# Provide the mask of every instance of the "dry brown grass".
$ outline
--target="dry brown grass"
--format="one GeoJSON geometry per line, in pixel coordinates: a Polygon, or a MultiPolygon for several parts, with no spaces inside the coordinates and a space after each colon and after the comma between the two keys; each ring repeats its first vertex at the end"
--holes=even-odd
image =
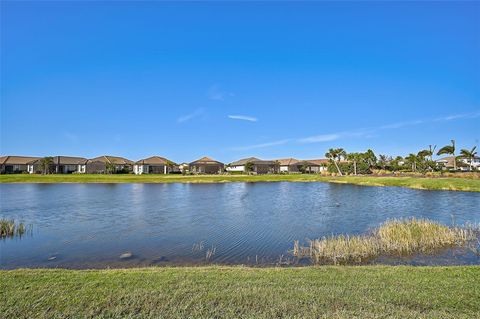
{"type": "Polygon", "coordinates": [[[367,235],[355,236],[341,235],[312,240],[308,247],[301,247],[297,240],[294,244],[293,254],[297,257],[310,257],[315,264],[343,264],[360,263],[381,255],[406,255],[420,252],[429,253],[441,248],[461,246],[476,238],[478,232],[472,227],[449,227],[429,220],[412,218],[404,220],[391,220],[386,222],[367,235]]]}

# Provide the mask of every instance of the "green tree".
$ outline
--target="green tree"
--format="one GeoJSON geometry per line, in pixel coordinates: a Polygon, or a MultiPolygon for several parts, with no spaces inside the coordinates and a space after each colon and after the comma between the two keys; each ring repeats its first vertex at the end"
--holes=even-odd
{"type": "Polygon", "coordinates": [[[253,172],[254,168],[254,163],[252,162],[247,162],[245,165],[245,171],[248,173],[253,172]]]}
{"type": "Polygon", "coordinates": [[[280,161],[276,160],[275,159],[274,166],[274,173],[280,173],[280,161]]]}
{"type": "Polygon", "coordinates": [[[396,158],[392,160],[390,164],[393,171],[394,170],[398,170],[402,169],[403,165],[404,164],[400,164],[401,162],[404,163],[405,161],[402,156],[397,156],[396,158]]]}
{"type": "Polygon", "coordinates": [[[377,158],[373,151],[370,149],[369,148],[365,154],[364,152],[364,158],[367,164],[371,167],[375,167],[377,162],[377,158]]]}
{"type": "Polygon", "coordinates": [[[415,172],[417,167],[418,159],[417,155],[416,155],[412,153],[405,157],[406,162],[410,164],[411,166],[412,171],[415,172]]]}
{"type": "Polygon", "coordinates": [[[428,156],[430,156],[430,151],[428,150],[422,150],[418,152],[417,155],[419,158],[424,159],[428,156]]]}
{"type": "Polygon", "coordinates": [[[354,175],[357,175],[357,166],[360,161],[362,161],[364,153],[363,155],[363,153],[355,152],[356,153],[351,153],[347,154],[346,158],[353,163],[354,175]]]}
{"type": "Polygon", "coordinates": [[[106,165],[106,173],[108,174],[112,174],[116,172],[116,165],[113,163],[109,161],[107,161],[105,165],[106,165]]]}
{"type": "Polygon", "coordinates": [[[168,160],[166,163],[167,169],[167,174],[173,171],[176,164],[176,163],[173,162],[168,160]]]}
{"type": "Polygon", "coordinates": [[[50,173],[50,165],[54,164],[53,159],[53,157],[42,157],[44,158],[40,159],[40,166],[42,170],[43,174],[47,174],[50,173]]]}
{"type": "Polygon", "coordinates": [[[477,154],[477,150],[476,152],[477,146],[474,146],[471,150],[465,149],[461,149],[460,154],[464,157],[469,159],[470,161],[470,170],[473,170],[473,162],[477,154]]]}
{"type": "Polygon", "coordinates": [[[388,165],[390,160],[388,156],[380,154],[378,160],[378,165],[384,170],[386,170],[386,166],[388,165]]]}
{"type": "Polygon", "coordinates": [[[448,145],[441,148],[437,153],[437,155],[448,154],[452,155],[453,157],[453,162],[454,170],[455,172],[457,168],[456,164],[455,147],[455,140],[451,140],[452,145],[448,145]]]}
{"type": "Polygon", "coordinates": [[[337,148],[335,149],[331,148],[325,155],[335,166],[340,176],[343,176],[342,172],[339,167],[338,163],[341,159],[346,157],[346,152],[345,150],[341,148],[337,148]]]}
{"type": "Polygon", "coordinates": [[[429,147],[428,154],[426,154],[430,157],[430,161],[433,162],[433,155],[437,146],[435,145],[429,145],[429,147]]]}

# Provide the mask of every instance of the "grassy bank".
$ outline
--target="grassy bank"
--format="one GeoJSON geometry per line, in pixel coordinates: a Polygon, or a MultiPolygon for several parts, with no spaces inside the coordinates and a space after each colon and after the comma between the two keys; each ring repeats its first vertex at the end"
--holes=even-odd
{"type": "Polygon", "coordinates": [[[478,318],[480,314],[480,290],[478,284],[480,277],[480,267],[401,267],[371,266],[367,267],[247,268],[237,267],[157,268],[118,270],[101,270],[79,271],[54,269],[46,270],[26,270],[0,271],[2,301],[0,305],[0,312],[6,318],[98,317],[161,318],[280,318],[355,318],[478,318]]]}
{"type": "Polygon", "coordinates": [[[463,178],[415,177],[349,176],[338,177],[330,176],[325,176],[314,174],[268,175],[197,175],[193,176],[171,175],[105,175],[86,174],[64,175],[46,175],[13,174],[9,175],[0,175],[0,182],[3,183],[173,183],[177,182],[184,183],[209,183],[232,182],[276,182],[280,181],[303,182],[326,182],[345,183],[372,186],[397,186],[421,189],[444,190],[473,191],[480,192],[480,179],[463,178]]]}

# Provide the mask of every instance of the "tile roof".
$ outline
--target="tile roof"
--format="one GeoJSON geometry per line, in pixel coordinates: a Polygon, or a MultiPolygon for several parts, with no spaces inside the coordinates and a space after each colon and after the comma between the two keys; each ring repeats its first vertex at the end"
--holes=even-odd
{"type": "Polygon", "coordinates": [[[169,163],[175,163],[166,158],[158,156],[153,156],[151,157],[137,161],[135,164],[144,165],[142,164],[151,165],[166,165],[169,163]]]}
{"type": "MultiPolygon", "coordinates": [[[[80,157],[60,156],[55,156],[53,157],[52,157],[54,166],[55,165],[72,165],[85,164],[88,160],[85,158],[80,157]]],[[[35,164],[39,163],[42,158],[38,158],[30,162],[35,164]]]]}
{"type": "Polygon", "coordinates": [[[89,159],[88,162],[99,162],[116,164],[121,165],[132,165],[134,162],[128,159],[121,157],[112,156],[104,155],[105,156],[100,156],[95,158],[89,159]]]}
{"type": "Polygon", "coordinates": [[[0,157],[0,165],[25,165],[32,161],[39,159],[39,157],[18,156],[17,156],[4,156],[0,157]]]}
{"type": "Polygon", "coordinates": [[[223,165],[223,163],[215,160],[211,158],[207,157],[203,157],[190,163],[190,165],[195,164],[205,164],[203,165],[212,164],[218,164],[223,165]]]}

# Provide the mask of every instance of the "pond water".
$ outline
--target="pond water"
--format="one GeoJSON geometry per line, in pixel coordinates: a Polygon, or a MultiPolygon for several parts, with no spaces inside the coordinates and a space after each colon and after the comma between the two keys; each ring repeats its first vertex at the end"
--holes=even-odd
{"type": "MultiPolygon", "coordinates": [[[[309,239],[338,234],[358,234],[363,233],[389,219],[416,216],[449,224],[480,223],[480,194],[467,192],[427,191],[393,187],[371,187],[325,183],[302,183],[280,182],[275,183],[171,184],[0,184],[0,218],[12,218],[32,225],[32,232],[21,237],[0,240],[0,268],[38,267],[94,268],[103,267],[130,267],[156,265],[199,264],[203,263],[265,265],[295,262],[289,252],[295,239],[305,243],[309,239]],[[214,252],[206,259],[209,250],[214,252]]],[[[412,256],[405,258],[382,258],[372,262],[392,264],[438,265],[457,264],[480,264],[480,257],[465,249],[449,249],[432,256],[412,256]]]]}

